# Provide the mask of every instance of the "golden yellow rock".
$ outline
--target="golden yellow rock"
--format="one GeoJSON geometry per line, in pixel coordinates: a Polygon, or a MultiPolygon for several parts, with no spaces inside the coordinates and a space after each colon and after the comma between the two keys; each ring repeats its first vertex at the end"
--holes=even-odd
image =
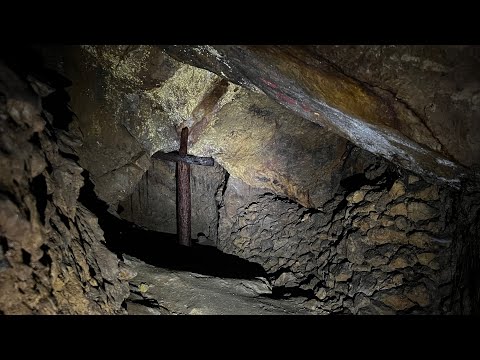
{"type": "Polygon", "coordinates": [[[394,200],[402,196],[406,193],[405,189],[405,185],[400,180],[396,180],[393,185],[389,192],[389,196],[394,200]]]}
{"type": "Polygon", "coordinates": [[[148,291],[150,286],[149,285],[145,283],[141,283],[138,288],[141,293],[146,293],[148,291]]]}
{"type": "Polygon", "coordinates": [[[415,246],[419,248],[426,248],[430,246],[432,242],[431,238],[427,233],[421,232],[415,232],[408,237],[408,243],[415,246]]]}
{"type": "Polygon", "coordinates": [[[435,184],[431,186],[426,188],[416,193],[415,192],[415,197],[422,200],[427,201],[432,201],[439,200],[440,196],[439,198],[438,188],[435,184]]]}
{"type": "Polygon", "coordinates": [[[368,243],[375,245],[380,245],[390,243],[398,244],[407,242],[407,238],[405,233],[393,229],[387,228],[377,228],[369,231],[367,234],[368,243]]]}
{"type": "Polygon", "coordinates": [[[391,226],[395,224],[395,221],[392,220],[386,217],[381,217],[380,219],[380,223],[383,227],[387,227],[391,226]]]}
{"type": "Polygon", "coordinates": [[[406,297],[403,295],[398,294],[395,294],[391,295],[384,295],[381,299],[381,301],[392,308],[396,310],[405,310],[414,306],[415,304],[406,297]]]}
{"type": "Polygon", "coordinates": [[[416,176],[412,175],[409,175],[408,178],[408,184],[412,184],[420,180],[420,178],[416,176]]]}
{"type": "Polygon", "coordinates": [[[346,281],[352,277],[352,271],[348,271],[346,272],[342,272],[338,274],[335,278],[336,281],[338,282],[342,282],[346,281]]]}
{"type": "Polygon", "coordinates": [[[407,267],[409,265],[405,258],[401,257],[397,257],[397,258],[390,262],[389,266],[393,269],[399,269],[407,267]]]}
{"type": "Polygon", "coordinates": [[[422,202],[412,202],[407,205],[408,218],[409,218],[414,221],[418,221],[427,220],[433,218],[438,215],[438,214],[437,210],[426,204],[422,202]]]}
{"type": "Polygon", "coordinates": [[[368,231],[371,228],[375,226],[375,223],[367,217],[366,218],[356,219],[353,221],[352,225],[359,228],[364,232],[368,231]]]}
{"type": "Polygon", "coordinates": [[[366,260],[369,265],[376,267],[387,264],[389,259],[386,257],[377,255],[367,260],[366,260]]]}
{"type": "Polygon", "coordinates": [[[367,214],[373,211],[375,211],[375,203],[367,203],[367,204],[360,206],[356,208],[352,211],[353,214],[362,213],[367,213],[367,214]]]}
{"type": "Polygon", "coordinates": [[[428,306],[430,303],[430,297],[425,286],[425,285],[422,284],[417,286],[408,292],[406,294],[407,298],[411,300],[423,307],[428,306]]]}
{"type": "Polygon", "coordinates": [[[387,215],[394,216],[400,215],[405,216],[407,216],[407,208],[405,204],[404,203],[400,203],[393,206],[388,210],[385,212],[387,215]]]}
{"type": "Polygon", "coordinates": [[[315,296],[319,299],[321,300],[325,299],[326,295],[327,295],[326,290],[325,288],[321,288],[316,292],[315,296]]]}
{"type": "Polygon", "coordinates": [[[430,252],[426,252],[426,253],[417,254],[417,258],[420,264],[423,265],[428,266],[432,260],[436,257],[436,254],[430,252]]]}
{"type": "Polygon", "coordinates": [[[358,203],[362,201],[363,201],[364,198],[366,193],[364,190],[357,190],[352,194],[347,197],[347,200],[352,203],[358,203]]]}

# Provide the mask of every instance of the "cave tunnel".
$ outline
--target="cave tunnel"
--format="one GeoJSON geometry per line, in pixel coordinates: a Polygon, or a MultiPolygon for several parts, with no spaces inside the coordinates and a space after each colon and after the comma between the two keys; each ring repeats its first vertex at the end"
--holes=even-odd
{"type": "Polygon", "coordinates": [[[96,45],[54,46],[4,46],[0,56],[0,314],[217,315],[333,315],[478,314],[480,310],[480,248],[479,244],[480,186],[480,46],[381,45],[223,46],[96,45]]]}

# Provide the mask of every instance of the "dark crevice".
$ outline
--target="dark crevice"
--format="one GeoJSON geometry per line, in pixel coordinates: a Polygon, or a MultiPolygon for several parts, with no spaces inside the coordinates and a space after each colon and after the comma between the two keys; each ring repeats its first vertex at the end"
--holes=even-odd
{"type": "Polygon", "coordinates": [[[43,244],[40,248],[43,252],[43,256],[39,259],[39,262],[43,265],[47,267],[50,267],[52,263],[52,259],[49,255],[48,253],[49,247],[47,244],[43,244]]]}
{"type": "Polygon", "coordinates": [[[31,264],[31,254],[25,250],[23,249],[21,249],[22,256],[22,260],[25,265],[30,266],[31,264]]]}
{"type": "Polygon", "coordinates": [[[64,152],[59,149],[58,150],[59,154],[63,157],[74,161],[77,162],[78,162],[79,158],[77,155],[64,152]]]}
{"type": "MultiPolygon", "coordinates": [[[[132,303],[137,304],[151,308],[161,308],[161,307],[157,300],[150,298],[141,298],[143,299],[135,300],[128,300],[128,302],[132,303]]],[[[135,293],[133,294],[137,294],[139,293],[135,293]]]]}
{"type": "Polygon", "coordinates": [[[222,193],[222,201],[223,203],[223,198],[226,191],[228,185],[228,181],[230,177],[230,176],[229,172],[225,170],[225,176],[223,184],[222,193]]]}
{"type": "Polygon", "coordinates": [[[0,270],[6,268],[10,267],[10,265],[8,261],[5,257],[5,254],[8,250],[8,243],[6,238],[2,236],[0,236],[0,270]]]}
{"type": "Polygon", "coordinates": [[[97,197],[94,191],[94,185],[87,170],[83,170],[82,174],[84,178],[84,185],[80,191],[79,201],[98,217],[99,224],[103,231],[107,247],[116,254],[119,259],[123,259],[122,254],[128,254],[154,266],[176,270],[190,271],[202,274],[227,278],[245,278],[266,277],[265,270],[259,265],[232,255],[226,254],[213,247],[194,244],[192,247],[181,246],[177,244],[177,235],[143,229],[135,224],[117,217],[108,212],[108,205],[97,197]]]}
{"type": "Polygon", "coordinates": [[[36,208],[39,215],[41,223],[45,225],[45,211],[46,209],[48,196],[47,195],[47,186],[46,181],[44,175],[41,174],[32,179],[30,186],[30,191],[34,196],[36,200],[36,208]]]}
{"type": "Polygon", "coordinates": [[[355,191],[366,185],[375,186],[376,191],[387,190],[391,188],[393,184],[399,177],[398,173],[393,167],[388,167],[383,173],[376,177],[372,178],[368,178],[365,174],[369,171],[373,171],[377,164],[373,164],[372,166],[367,169],[365,173],[358,173],[346,178],[342,179],[340,182],[340,186],[345,189],[348,194],[355,191]]]}
{"type": "Polygon", "coordinates": [[[5,237],[1,236],[0,237],[0,246],[3,253],[4,255],[7,252],[9,248],[7,239],[5,237]]]}
{"type": "Polygon", "coordinates": [[[57,210],[56,212],[62,222],[63,223],[64,223],[66,227],[70,230],[70,222],[68,217],[66,216],[57,208],[57,210]]]}
{"type": "Polygon", "coordinates": [[[34,145],[41,149],[42,147],[40,139],[39,134],[38,132],[35,132],[31,137],[29,141],[34,145]]]}
{"type": "Polygon", "coordinates": [[[272,294],[264,294],[261,296],[276,299],[284,299],[294,297],[301,297],[309,299],[313,299],[316,298],[313,289],[301,289],[297,287],[272,287],[272,294]]]}
{"type": "MultiPolygon", "coordinates": [[[[4,200],[1,198],[3,197],[9,200],[15,205],[19,208],[23,208],[23,204],[18,202],[15,196],[11,193],[2,189],[0,189],[0,200],[4,200]]],[[[19,186],[19,184],[14,180],[15,185],[19,186]]]]}

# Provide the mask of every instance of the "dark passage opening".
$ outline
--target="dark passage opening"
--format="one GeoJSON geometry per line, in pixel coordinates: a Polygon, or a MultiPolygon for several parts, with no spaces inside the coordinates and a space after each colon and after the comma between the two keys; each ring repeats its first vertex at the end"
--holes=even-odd
{"type": "Polygon", "coordinates": [[[177,235],[147,230],[125,220],[120,219],[108,212],[108,205],[98,198],[94,191],[94,185],[90,179],[89,174],[86,170],[82,174],[85,179],[84,185],[81,189],[79,199],[84,205],[98,217],[100,226],[103,230],[107,246],[110,250],[116,253],[118,257],[122,259],[122,254],[127,254],[154,266],[175,270],[189,271],[205,275],[228,278],[252,279],[256,277],[267,277],[266,272],[259,264],[253,263],[235,256],[224,253],[213,247],[195,244],[191,247],[177,245],[177,235]]]}

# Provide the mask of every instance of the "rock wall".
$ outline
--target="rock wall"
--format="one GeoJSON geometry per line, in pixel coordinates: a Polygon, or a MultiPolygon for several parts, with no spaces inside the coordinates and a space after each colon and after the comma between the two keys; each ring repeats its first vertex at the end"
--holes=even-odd
{"type": "Polygon", "coordinates": [[[17,74],[0,61],[0,299],[0,314],[111,314],[126,313],[121,304],[129,293],[127,279],[130,273],[111,251],[105,247],[103,233],[94,214],[78,200],[84,181],[82,174],[84,170],[76,161],[75,148],[81,145],[81,138],[74,136],[75,130],[68,132],[60,126],[68,123],[70,114],[67,108],[63,89],[57,89],[28,75],[28,83],[23,76],[29,73],[17,74]]]}
{"type": "MultiPolygon", "coordinates": [[[[176,212],[176,194],[175,163],[152,159],[152,164],[135,188],[132,194],[119,203],[119,215],[123,218],[148,229],[173,234],[177,233],[176,212]]],[[[224,180],[225,170],[216,163],[213,167],[191,165],[191,197],[192,211],[191,216],[192,238],[197,239],[200,234],[212,241],[216,241],[217,237],[218,217],[216,194],[224,180]]]]}
{"type": "Polygon", "coordinates": [[[237,179],[229,179],[220,211],[219,246],[221,250],[261,264],[270,273],[273,284],[284,292],[294,292],[297,286],[312,298],[310,306],[320,313],[382,314],[425,313],[450,313],[453,271],[455,265],[452,247],[454,225],[450,223],[452,205],[451,195],[444,189],[426,182],[412,175],[401,175],[391,166],[370,180],[360,176],[344,179],[345,192],[340,192],[320,208],[306,208],[295,202],[260,189],[254,189],[237,179]]]}

